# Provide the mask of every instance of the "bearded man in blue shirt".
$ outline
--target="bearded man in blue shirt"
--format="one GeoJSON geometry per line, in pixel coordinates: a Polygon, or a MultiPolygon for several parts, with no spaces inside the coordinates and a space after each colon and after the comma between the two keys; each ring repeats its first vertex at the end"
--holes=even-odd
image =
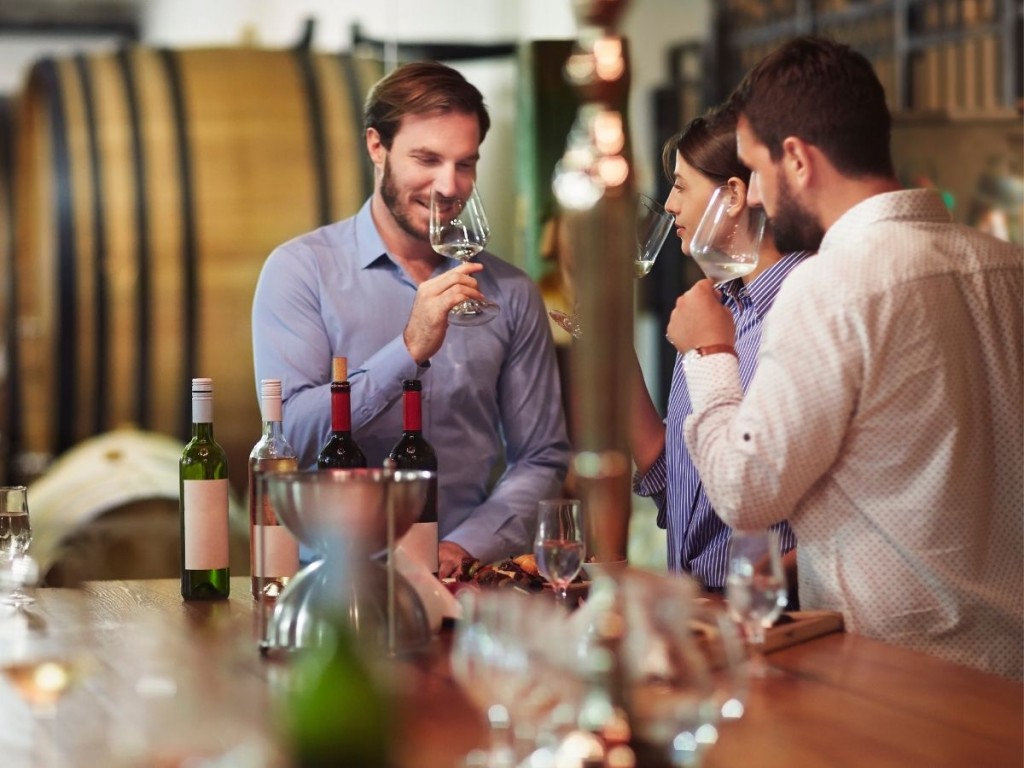
{"type": "Polygon", "coordinates": [[[557,494],[565,475],[569,455],[556,362],[547,317],[537,288],[525,273],[483,250],[473,262],[461,263],[433,252],[428,238],[430,189],[449,196],[466,195],[475,182],[480,147],[490,123],[481,93],[455,70],[435,62],[417,62],[396,69],[373,87],[364,108],[365,142],[376,173],[374,193],[355,216],[309,232],[275,249],[265,264],[255,293],[252,314],[256,378],[282,378],[284,428],[304,467],[311,467],[330,430],[329,388],[332,356],[348,357],[354,434],[370,466],[379,466],[402,433],[402,380],[418,379],[422,382],[423,432],[438,454],[439,576],[450,576],[466,557],[487,562],[532,550],[537,500],[557,494]],[[448,311],[462,300],[484,297],[501,307],[497,318],[484,326],[449,326],[448,311]]]}

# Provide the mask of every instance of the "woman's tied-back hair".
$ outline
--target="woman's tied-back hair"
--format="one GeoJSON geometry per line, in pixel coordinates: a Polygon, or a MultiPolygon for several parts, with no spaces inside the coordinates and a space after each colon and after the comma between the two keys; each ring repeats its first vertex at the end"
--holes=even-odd
{"type": "Polygon", "coordinates": [[[733,108],[747,119],[758,139],[766,145],[773,160],[778,161],[782,155],[782,142],[791,135],[819,148],[839,172],[851,178],[894,175],[890,151],[891,118],[882,86],[868,59],[848,46],[825,38],[806,36],[787,41],[751,69],[729,99],[733,108]]]}
{"type": "Polygon", "coordinates": [[[369,93],[364,106],[364,129],[373,128],[377,131],[385,148],[389,149],[405,115],[427,115],[433,113],[454,113],[475,114],[479,122],[481,143],[490,127],[490,120],[481,92],[454,69],[435,61],[422,61],[401,65],[376,83],[369,93]]]}
{"type": "Polygon", "coordinates": [[[708,111],[703,115],[691,120],[684,128],[665,143],[662,155],[663,168],[670,181],[674,178],[675,154],[679,153],[687,164],[714,182],[725,184],[731,176],[739,178],[749,185],[751,171],[738,160],[736,140],[736,113],[727,104],[708,111]]]}

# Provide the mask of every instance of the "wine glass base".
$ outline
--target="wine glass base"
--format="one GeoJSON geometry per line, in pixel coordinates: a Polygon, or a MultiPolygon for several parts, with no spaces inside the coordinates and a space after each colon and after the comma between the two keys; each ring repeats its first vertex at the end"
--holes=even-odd
{"type": "Polygon", "coordinates": [[[15,608],[31,605],[35,603],[35,598],[29,595],[22,593],[12,593],[0,599],[0,603],[8,606],[17,607],[15,608]]]}
{"type": "Polygon", "coordinates": [[[491,322],[499,315],[499,307],[491,302],[471,300],[466,300],[457,305],[450,310],[448,320],[450,325],[463,326],[478,326],[491,322]]]}

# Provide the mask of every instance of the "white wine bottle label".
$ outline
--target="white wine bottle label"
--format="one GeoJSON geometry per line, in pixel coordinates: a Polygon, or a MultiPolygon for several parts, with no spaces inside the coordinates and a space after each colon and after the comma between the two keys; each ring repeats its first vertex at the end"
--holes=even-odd
{"type": "Polygon", "coordinates": [[[213,480],[184,480],[183,487],[185,570],[209,570],[225,568],[229,565],[228,504],[229,483],[227,479],[213,480]]]}
{"type": "Polygon", "coordinates": [[[412,557],[421,563],[432,573],[437,574],[439,569],[438,548],[438,522],[415,523],[401,539],[403,549],[412,557]]]}
{"type": "Polygon", "coordinates": [[[256,548],[256,561],[253,575],[266,578],[279,578],[292,576],[298,571],[299,555],[299,546],[297,541],[283,525],[258,525],[253,528],[256,535],[262,537],[262,557],[259,543],[256,548]]]}

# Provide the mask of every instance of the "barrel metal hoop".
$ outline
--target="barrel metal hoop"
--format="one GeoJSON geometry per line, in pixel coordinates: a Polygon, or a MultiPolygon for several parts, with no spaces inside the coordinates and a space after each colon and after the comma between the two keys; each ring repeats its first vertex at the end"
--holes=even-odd
{"type": "MultiPolygon", "coordinates": [[[[151,346],[152,324],[150,314],[152,292],[150,231],[145,191],[147,187],[146,159],[143,147],[138,90],[131,54],[127,48],[120,48],[116,56],[124,86],[132,146],[133,161],[132,165],[136,195],[134,209],[138,279],[135,310],[137,327],[136,341],[137,347],[134,392],[135,401],[133,410],[135,423],[145,430],[151,426],[146,407],[151,383],[151,346]]],[[[107,391],[106,387],[99,387],[97,394],[103,399],[107,391]]],[[[99,372],[105,371],[106,366],[100,366],[99,372]]],[[[107,337],[101,335],[100,342],[107,337]]]]}
{"type": "Polygon", "coordinates": [[[328,182],[328,166],[322,102],[313,56],[307,48],[294,51],[304,87],[309,117],[310,137],[313,149],[313,169],[316,182],[316,196],[318,207],[318,226],[325,226],[333,220],[332,207],[328,182]]]}
{"type": "MultiPolygon", "coordinates": [[[[194,179],[192,171],[192,158],[187,129],[187,119],[179,60],[176,51],[164,48],[157,51],[165,69],[172,102],[172,112],[177,146],[180,178],[182,225],[183,298],[186,306],[183,315],[183,349],[184,359],[182,369],[181,391],[186,392],[190,390],[192,376],[197,375],[200,318],[199,312],[198,251],[197,245],[194,179]]],[[[179,417],[179,436],[184,440],[191,432],[191,402],[185,398],[181,398],[179,417]]]]}

